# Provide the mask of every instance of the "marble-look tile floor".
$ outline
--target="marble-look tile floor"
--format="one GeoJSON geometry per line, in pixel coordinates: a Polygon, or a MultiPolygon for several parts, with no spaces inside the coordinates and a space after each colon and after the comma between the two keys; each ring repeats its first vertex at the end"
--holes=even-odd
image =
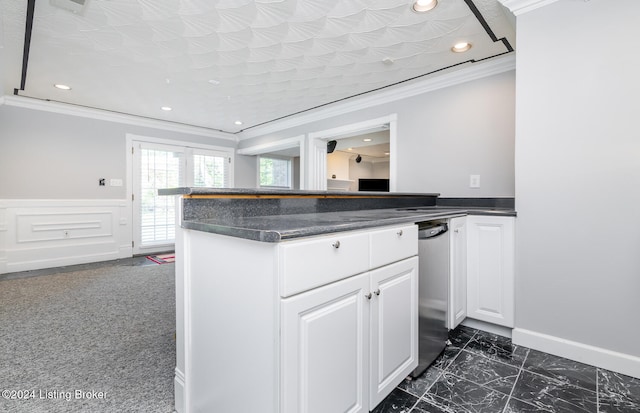
{"type": "Polygon", "coordinates": [[[634,378],[512,344],[510,339],[482,331],[460,326],[449,335],[451,343],[422,376],[414,380],[406,379],[379,405],[375,408],[374,413],[518,413],[533,412],[584,413],[640,413],[640,379],[634,378]]]}

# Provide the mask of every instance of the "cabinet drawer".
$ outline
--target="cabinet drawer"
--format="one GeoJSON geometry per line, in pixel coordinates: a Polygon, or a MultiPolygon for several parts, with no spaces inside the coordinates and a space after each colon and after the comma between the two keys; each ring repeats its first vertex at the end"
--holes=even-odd
{"type": "Polygon", "coordinates": [[[284,242],[279,245],[279,261],[280,295],[286,297],[360,273],[367,271],[369,267],[369,233],[336,233],[331,235],[305,240],[284,242]]]}
{"type": "Polygon", "coordinates": [[[370,268],[375,268],[416,255],[418,251],[418,229],[417,225],[407,225],[399,227],[394,227],[372,232],[370,236],[370,247],[371,253],[370,268]]]}

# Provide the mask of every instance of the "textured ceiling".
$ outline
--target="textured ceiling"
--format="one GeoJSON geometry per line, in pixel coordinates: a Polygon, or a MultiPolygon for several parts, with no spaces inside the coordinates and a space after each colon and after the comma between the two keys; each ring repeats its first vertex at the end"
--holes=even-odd
{"type": "MultiPolygon", "coordinates": [[[[408,80],[467,66],[476,61],[507,53],[515,41],[514,30],[497,0],[442,0],[432,12],[421,14],[411,11],[411,0],[88,0],[78,15],[54,6],[48,0],[36,0],[25,87],[18,95],[62,102],[233,132],[408,80]],[[450,47],[460,41],[470,41],[474,46],[466,53],[452,53],[450,47]],[[73,90],[64,92],[53,88],[54,83],[69,84],[73,90]],[[171,112],[161,111],[162,106],[173,107],[171,112]],[[240,119],[244,125],[234,125],[240,119]]],[[[4,45],[3,85],[6,93],[20,88],[27,0],[0,0],[2,15],[0,40],[4,45]]]]}

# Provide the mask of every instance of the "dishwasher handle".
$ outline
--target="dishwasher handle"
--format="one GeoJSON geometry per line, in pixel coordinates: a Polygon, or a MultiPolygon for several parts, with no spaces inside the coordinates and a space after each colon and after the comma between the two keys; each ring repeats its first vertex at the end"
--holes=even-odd
{"type": "Polygon", "coordinates": [[[442,223],[433,226],[422,229],[419,229],[418,234],[418,239],[425,239],[434,238],[443,234],[448,231],[448,227],[447,223],[442,223]]]}

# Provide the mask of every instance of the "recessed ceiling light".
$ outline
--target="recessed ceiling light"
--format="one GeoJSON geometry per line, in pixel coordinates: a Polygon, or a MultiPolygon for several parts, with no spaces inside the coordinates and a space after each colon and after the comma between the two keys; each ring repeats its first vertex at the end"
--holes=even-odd
{"type": "Polygon", "coordinates": [[[364,138],[363,141],[366,142],[370,142],[373,140],[370,138],[364,138]]]}
{"type": "Polygon", "coordinates": [[[220,81],[214,79],[210,79],[209,81],[208,79],[208,83],[212,84],[213,85],[219,85],[220,83],[220,81]]]}
{"type": "Polygon", "coordinates": [[[243,122],[238,120],[238,121],[233,122],[236,124],[234,125],[242,125],[243,123],[243,122]]]}
{"type": "Polygon", "coordinates": [[[467,42],[461,42],[456,44],[450,49],[454,52],[459,53],[460,53],[468,51],[472,46],[472,44],[467,42]]]}
{"type": "Polygon", "coordinates": [[[431,10],[435,8],[438,4],[437,0],[416,0],[412,6],[412,10],[419,13],[423,13],[431,10]]]}
{"type": "Polygon", "coordinates": [[[54,87],[63,90],[71,90],[71,87],[67,85],[61,84],[54,84],[54,87]]]}
{"type": "Polygon", "coordinates": [[[347,148],[347,150],[351,151],[354,149],[350,147],[351,148],[347,148]]]}
{"type": "Polygon", "coordinates": [[[385,152],[384,155],[390,155],[390,152],[385,152]]]}
{"type": "Polygon", "coordinates": [[[391,65],[395,62],[394,61],[393,59],[389,57],[386,57],[382,59],[382,62],[386,65],[391,65]]]}
{"type": "Polygon", "coordinates": [[[173,108],[166,106],[164,106],[160,108],[164,111],[171,111],[172,109],[173,108]]]}

